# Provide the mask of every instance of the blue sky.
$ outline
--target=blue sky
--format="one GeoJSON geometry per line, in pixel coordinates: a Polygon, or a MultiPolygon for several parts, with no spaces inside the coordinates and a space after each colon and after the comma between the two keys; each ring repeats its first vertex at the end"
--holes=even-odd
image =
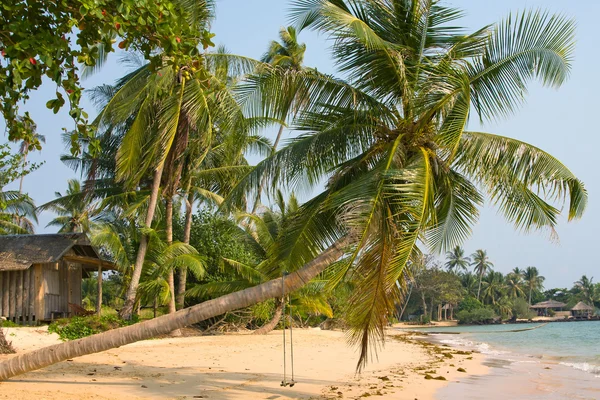
{"type": "MultiPolygon", "coordinates": [[[[474,118],[468,128],[514,137],[538,146],[560,159],[586,184],[590,197],[588,208],[583,220],[567,224],[564,218],[558,226],[559,242],[551,242],[547,233],[522,234],[515,231],[487,204],[471,238],[463,245],[469,254],[480,248],[486,249],[497,270],[505,273],[515,267],[537,266],[546,278],[546,287],[569,286],[583,274],[593,276],[598,269],[594,254],[595,233],[600,223],[597,196],[600,179],[591,167],[599,141],[597,135],[595,94],[600,91],[596,68],[599,61],[597,46],[597,16],[600,9],[600,2],[593,0],[581,0],[569,2],[554,0],[525,1],[520,0],[487,1],[475,0],[454,0],[445,3],[466,10],[467,15],[463,22],[464,26],[474,29],[499,20],[512,11],[542,7],[551,11],[564,13],[578,21],[577,45],[571,78],[558,90],[545,88],[532,83],[526,104],[515,115],[504,121],[481,125],[474,118]]],[[[223,44],[233,53],[258,58],[265,50],[270,40],[276,39],[280,27],[286,25],[289,0],[217,0],[217,18],[212,27],[218,44],[223,44]]],[[[25,179],[24,189],[40,204],[52,199],[55,191],[65,191],[67,178],[78,176],[60,162],[59,155],[64,152],[60,137],[62,127],[70,127],[70,119],[63,110],[57,116],[45,108],[45,102],[52,98],[53,88],[48,85],[34,95],[24,108],[30,111],[38,125],[38,131],[46,136],[47,143],[41,153],[30,156],[33,161],[45,160],[45,164],[25,179]]],[[[301,33],[300,40],[307,44],[306,65],[318,68],[321,72],[336,73],[328,53],[328,43],[325,36],[306,31],[301,33]]],[[[98,74],[83,84],[89,88],[102,83],[111,83],[124,73],[124,67],[118,63],[119,54],[113,54],[107,66],[98,74]]],[[[53,232],[45,227],[52,214],[43,214],[37,232],[53,232]]],[[[92,106],[87,100],[84,105],[92,118],[96,113],[92,106]]],[[[276,132],[267,132],[272,138],[276,132]]]]}

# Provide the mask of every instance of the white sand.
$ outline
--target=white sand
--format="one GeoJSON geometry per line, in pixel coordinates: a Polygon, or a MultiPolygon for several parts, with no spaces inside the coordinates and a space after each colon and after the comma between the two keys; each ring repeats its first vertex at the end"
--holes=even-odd
{"type": "MultiPolygon", "coordinates": [[[[167,399],[191,399],[198,398],[232,400],[237,399],[327,399],[331,398],[360,399],[367,394],[387,399],[432,399],[437,389],[466,377],[465,373],[455,371],[461,366],[469,373],[485,373],[481,355],[454,355],[453,359],[443,358],[435,348],[389,338],[376,360],[359,376],[354,373],[358,356],[355,348],[349,347],[343,332],[310,330],[294,330],[295,387],[282,388],[282,332],[277,330],[266,336],[258,336],[241,334],[149,340],[64,362],[0,383],[0,399],[137,399],[144,398],[167,399]],[[445,376],[448,381],[424,380],[425,371],[430,371],[432,376],[445,376]]],[[[7,336],[20,353],[56,343],[57,337],[39,329],[29,328],[6,329],[7,336]]],[[[1,360],[11,356],[0,356],[1,360]]]]}

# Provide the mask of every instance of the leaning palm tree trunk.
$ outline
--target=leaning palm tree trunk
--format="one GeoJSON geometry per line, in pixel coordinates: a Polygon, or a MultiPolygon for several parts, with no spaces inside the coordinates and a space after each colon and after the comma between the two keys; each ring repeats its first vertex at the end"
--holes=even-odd
{"type": "Polygon", "coordinates": [[[273,330],[277,325],[281,319],[283,310],[284,301],[278,301],[278,305],[275,311],[273,318],[266,324],[254,332],[254,334],[258,334],[263,335],[267,334],[273,330]]]}
{"type": "MultiPolygon", "coordinates": [[[[129,320],[132,316],[143,265],[148,246],[148,238],[146,235],[142,235],[139,245],[133,272],[127,292],[125,301],[123,306],[119,313],[121,318],[129,320]]],[[[154,218],[156,207],[158,200],[163,167],[161,164],[154,172],[154,173],[148,209],[145,221],[145,226],[150,227],[154,218]]]]}
{"type": "MultiPolygon", "coordinates": [[[[280,297],[282,292],[282,280],[278,278],[241,291],[236,292],[169,314],[150,320],[126,327],[120,328],[80,339],[51,346],[14,357],[0,364],[0,381],[54,364],[72,358],[107,350],[138,341],[148,339],[171,332],[177,329],[238,309],[244,308],[272,298],[280,297]]],[[[346,237],[337,241],[320,255],[297,271],[284,278],[284,294],[297,290],[326,269],[331,264],[343,255],[344,249],[350,242],[350,238],[346,237]]]]}

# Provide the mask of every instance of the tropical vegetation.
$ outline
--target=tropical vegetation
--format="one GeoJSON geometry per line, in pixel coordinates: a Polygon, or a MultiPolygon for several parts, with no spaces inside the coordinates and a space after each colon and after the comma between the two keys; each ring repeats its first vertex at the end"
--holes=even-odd
{"type": "MultiPolygon", "coordinates": [[[[50,225],[62,232],[84,232],[119,271],[109,277],[112,289],[103,295],[106,304],[119,309],[119,331],[111,330],[61,345],[61,351],[31,353],[0,363],[0,380],[65,359],[169,333],[194,323],[207,330],[223,324],[265,331],[276,328],[285,302],[291,305],[293,324],[317,324],[330,317],[343,321],[353,345],[360,347],[359,370],[367,361],[373,344],[384,339],[384,327],[398,318],[439,319],[453,313],[463,322],[488,322],[498,318],[528,318],[529,304],[544,297],[542,276],[535,266],[502,274],[482,248],[467,257],[461,246],[471,234],[486,197],[518,231],[554,231],[564,202],[569,221],[583,216],[588,196],[583,184],[567,167],[542,149],[513,138],[469,129],[469,119],[494,120],[510,116],[523,103],[530,81],[557,88],[569,77],[574,48],[575,22],[540,10],[520,12],[471,33],[460,27],[462,12],[437,1],[403,0],[293,0],[290,15],[293,26],[280,29],[280,41],[272,41],[260,61],[228,52],[224,47],[214,48],[209,30],[215,14],[213,1],[103,2],[78,1],[77,9],[62,4],[48,13],[62,28],[56,32],[77,35],[79,48],[39,32],[43,52],[33,52],[0,39],[11,65],[0,67],[14,82],[0,81],[0,94],[8,103],[4,117],[17,115],[21,84],[36,90],[44,73],[62,87],[48,106],[56,112],[63,106],[65,90],[78,128],[63,135],[69,151],[61,160],[81,176],[69,182],[67,192],[36,209],[26,194],[2,189],[24,175],[23,156],[3,155],[6,182],[0,182],[0,233],[25,232],[37,210],[57,213],[50,225]],[[89,92],[99,112],[91,122],[79,105],[81,89],[73,64],[63,71],[64,57],[76,56],[88,74],[102,74],[102,65],[116,40],[129,51],[125,60],[130,69],[113,84],[104,84],[89,92]],[[331,54],[339,75],[326,75],[304,64],[305,47],[298,38],[305,29],[318,32],[331,41],[331,54]],[[146,308],[152,308],[152,318],[133,325],[146,308]],[[271,127],[279,129],[274,143],[262,135],[271,127]],[[313,193],[303,204],[287,193],[313,193]],[[294,138],[279,145],[285,128],[295,132],[294,138]],[[446,254],[445,270],[432,254],[446,254]],[[250,166],[248,155],[259,155],[262,161],[250,166]],[[52,64],[56,50],[65,53],[52,64]],[[72,21],[84,21],[77,32],[72,21]]],[[[24,115],[20,124],[9,125],[10,140],[24,140],[28,149],[39,149],[42,139],[33,135],[33,120],[24,115]]],[[[584,276],[570,291],[553,293],[598,304],[599,287],[584,276]]],[[[68,339],[105,330],[77,320],[75,326],[59,324],[54,328],[68,339]]],[[[95,276],[84,285],[86,302],[93,305],[95,276]]],[[[9,16],[13,24],[23,10],[17,7],[9,16]]]]}

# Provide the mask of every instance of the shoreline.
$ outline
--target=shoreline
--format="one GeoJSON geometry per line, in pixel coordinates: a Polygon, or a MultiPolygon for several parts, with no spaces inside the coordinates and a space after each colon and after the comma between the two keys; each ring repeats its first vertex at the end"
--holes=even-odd
{"type": "MultiPolygon", "coordinates": [[[[242,334],[232,334],[148,340],[64,362],[0,383],[0,399],[16,399],[42,398],[50,400],[133,398],[189,399],[196,398],[219,399],[360,399],[372,396],[387,399],[404,399],[433,400],[439,390],[464,380],[468,377],[487,373],[483,355],[423,341],[414,335],[388,329],[386,344],[360,375],[354,374],[358,356],[357,349],[348,345],[345,333],[338,331],[323,331],[319,329],[294,329],[295,387],[280,387],[283,366],[281,331],[275,331],[265,336],[242,334]]],[[[53,344],[58,338],[38,328],[6,328],[7,339],[11,340],[20,353],[53,344]]],[[[1,361],[12,356],[0,356],[1,361]]]]}
{"type": "MultiPolygon", "coordinates": [[[[435,332],[428,332],[424,334],[425,340],[440,344],[448,344],[454,348],[477,349],[485,356],[484,365],[488,367],[488,373],[484,375],[471,375],[466,378],[462,387],[444,387],[438,393],[438,399],[459,399],[474,400],[484,398],[491,400],[503,400],[507,398],[518,400],[543,399],[559,400],[566,399],[600,399],[600,377],[598,369],[589,370],[587,364],[579,364],[573,360],[573,356],[562,356],[551,353],[531,351],[518,347],[503,345],[493,340],[487,340],[471,331],[464,336],[446,335],[435,332]]],[[[543,323],[549,321],[537,321],[532,324],[543,323]]]]}

